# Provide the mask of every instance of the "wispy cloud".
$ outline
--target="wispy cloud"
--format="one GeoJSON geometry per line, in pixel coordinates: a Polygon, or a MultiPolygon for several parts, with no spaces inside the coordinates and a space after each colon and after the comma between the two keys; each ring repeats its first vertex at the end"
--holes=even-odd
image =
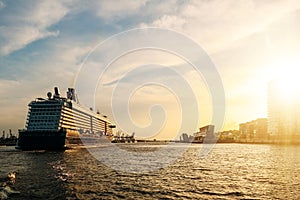
{"type": "Polygon", "coordinates": [[[35,41],[52,36],[58,36],[59,32],[58,30],[50,30],[51,26],[57,23],[67,14],[68,10],[67,6],[65,5],[63,1],[37,1],[29,3],[30,2],[18,2],[25,6],[20,5],[16,8],[10,8],[8,5],[6,8],[8,13],[12,9],[15,13],[10,13],[5,16],[8,20],[8,22],[0,27],[0,34],[1,40],[0,55],[7,55],[13,52],[23,48],[29,44],[35,41]]]}
{"type": "Polygon", "coordinates": [[[233,42],[253,34],[253,33],[263,31],[270,24],[289,13],[290,13],[300,8],[300,4],[293,0],[287,1],[277,1],[270,3],[266,3],[259,1],[245,0],[247,1],[236,1],[232,0],[226,1],[219,0],[209,1],[187,1],[179,6],[174,11],[167,14],[160,15],[151,22],[141,24],[142,27],[149,26],[155,26],[173,29],[184,33],[196,39],[199,43],[203,45],[211,52],[222,50],[228,46],[233,42]]]}
{"type": "Polygon", "coordinates": [[[1,35],[5,38],[4,43],[4,44],[1,48],[1,49],[0,53],[3,55],[7,55],[15,51],[23,48],[29,44],[37,40],[52,36],[58,36],[59,32],[60,31],[55,31],[51,32],[44,30],[38,29],[40,28],[29,26],[22,26],[24,27],[18,26],[20,27],[0,27],[0,31],[1,35]]]}
{"type": "Polygon", "coordinates": [[[139,9],[146,4],[148,0],[136,0],[126,1],[118,0],[115,0],[111,1],[96,1],[93,8],[98,16],[105,19],[124,18],[128,17],[128,16],[136,14],[141,11],[139,9]]]}
{"type": "Polygon", "coordinates": [[[1,0],[0,2],[0,10],[6,6],[1,0]]]}

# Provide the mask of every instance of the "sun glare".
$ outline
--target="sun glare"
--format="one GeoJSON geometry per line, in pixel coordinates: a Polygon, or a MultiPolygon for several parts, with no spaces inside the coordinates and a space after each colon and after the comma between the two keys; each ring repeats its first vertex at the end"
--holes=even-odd
{"type": "Polygon", "coordinates": [[[300,69],[300,62],[296,62],[295,60],[289,59],[291,60],[287,60],[280,62],[279,62],[271,67],[271,73],[269,74],[269,78],[271,78],[271,81],[273,85],[275,92],[274,96],[271,98],[275,98],[287,104],[292,104],[292,102],[294,102],[298,101],[300,92],[300,79],[299,75],[300,69]]]}
{"type": "Polygon", "coordinates": [[[287,103],[295,101],[299,93],[299,80],[295,79],[292,79],[288,77],[287,77],[276,80],[277,82],[276,87],[277,85],[277,95],[283,100],[287,103]]]}

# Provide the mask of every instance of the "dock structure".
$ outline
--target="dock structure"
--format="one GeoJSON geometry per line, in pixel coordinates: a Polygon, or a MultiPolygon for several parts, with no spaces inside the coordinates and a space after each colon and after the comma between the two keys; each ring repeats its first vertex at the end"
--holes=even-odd
{"type": "Polygon", "coordinates": [[[2,137],[0,137],[0,146],[15,146],[17,142],[17,138],[18,139],[15,135],[14,136],[11,129],[9,129],[9,134],[6,135],[4,129],[3,132],[2,137]]]}
{"type": "Polygon", "coordinates": [[[117,133],[113,138],[111,142],[114,143],[134,143],[136,141],[134,137],[135,133],[133,131],[132,135],[125,134],[123,133],[117,132],[117,133]]]}

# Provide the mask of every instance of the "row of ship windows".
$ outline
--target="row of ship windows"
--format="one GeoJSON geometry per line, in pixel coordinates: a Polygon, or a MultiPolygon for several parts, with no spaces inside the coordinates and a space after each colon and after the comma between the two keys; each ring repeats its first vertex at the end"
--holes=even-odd
{"type": "Polygon", "coordinates": [[[56,118],[56,120],[60,118],[60,116],[51,116],[47,115],[49,116],[46,115],[44,116],[32,116],[28,119],[30,120],[34,120],[45,119],[50,119],[55,120],[56,118]]]}
{"type": "MultiPolygon", "coordinates": [[[[30,117],[29,122],[30,123],[47,122],[51,122],[58,121],[60,118],[60,116],[53,117],[51,116],[43,116],[41,117],[30,117]]],[[[90,121],[84,120],[80,120],[76,119],[78,120],[71,119],[69,120],[65,119],[66,122],[69,121],[69,123],[74,123],[85,124],[89,124],[90,126],[90,121]]],[[[106,123],[105,122],[99,123],[93,123],[93,126],[96,126],[105,127],[106,123]]]]}
{"type": "Polygon", "coordinates": [[[44,120],[29,120],[29,122],[27,123],[31,124],[32,123],[37,124],[43,122],[47,122],[50,123],[48,122],[56,123],[59,121],[56,119],[57,120],[53,119],[46,119],[44,120]]]}
{"type": "Polygon", "coordinates": [[[26,129],[31,130],[58,130],[57,127],[29,127],[26,129]]]}
{"type": "Polygon", "coordinates": [[[76,109],[64,108],[63,113],[67,116],[71,114],[77,117],[78,118],[90,119],[91,117],[93,120],[94,121],[95,120],[103,122],[106,122],[98,118],[96,118],[88,114],[76,109]]]}
{"type": "MultiPolygon", "coordinates": [[[[63,121],[64,123],[73,124],[77,124],[88,125],[90,126],[91,124],[89,120],[74,119],[70,118],[64,118],[63,121]]],[[[91,125],[96,126],[102,127],[100,126],[103,126],[104,128],[106,123],[102,122],[103,123],[94,123],[91,125]]]]}
{"type": "Polygon", "coordinates": [[[79,123],[86,124],[90,124],[90,121],[77,119],[67,118],[63,118],[62,121],[68,123],[79,123]]]}
{"type": "Polygon", "coordinates": [[[43,123],[45,124],[33,125],[29,125],[28,124],[27,129],[34,129],[41,128],[46,129],[47,128],[56,129],[57,127],[57,125],[55,124],[49,124],[43,123]]]}
{"type": "Polygon", "coordinates": [[[91,125],[90,121],[86,120],[71,119],[67,119],[65,117],[62,121],[64,122],[62,123],[78,125],[90,126],[92,125],[94,127],[104,127],[109,124],[103,122],[101,123],[92,123],[91,125]]]}
{"type": "Polygon", "coordinates": [[[60,115],[60,112],[31,112],[30,115],[60,115]]]}
{"type": "Polygon", "coordinates": [[[37,124],[29,124],[28,127],[38,127],[43,126],[48,127],[52,126],[50,127],[57,127],[58,124],[56,123],[39,123],[37,124]]]}
{"type": "Polygon", "coordinates": [[[90,118],[88,117],[75,116],[71,115],[63,115],[64,119],[73,119],[74,118],[81,121],[90,121],[90,118]]]}
{"type": "Polygon", "coordinates": [[[30,109],[30,112],[53,112],[51,113],[56,112],[61,112],[61,109],[30,109]]]}
{"type": "Polygon", "coordinates": [[[46,108],[44,107],[48,108],[50,107],[51,108],[57,108],[62,106],[62,105],[58,103],[59,104],[49,104],[35,105],[31,105],[31,108],[46,108]]]}
{"type": "Polygon", "coordinates": [[[82,115],[77,113],[71,113],[73,114],[67,113],[63,113],[63,116],[67,118],[71,118],[76,117],[76,119],[86,120],[90,121],[90,116],[86,115],[82,115]]]}
{"type": "Polygon", "coordinates": [[[50,105],[42,104],[44,105],[32,105],[31,108],[60,108],[61,106],[61,104],[52,105],[54,104],[50,105]]]}
{"type": "Polygon", "coordinates": [[[76,118],[84,120],[91,120],[91,117],[93,121],[102,122],[106,122],[102,120],[94,117],[90,115],[87,114],[75,109],[72,110],[68,108],[65,108],[62,113],[66,117],[71,117],[76,116],[76,118]]]}
{"type": "Polygon", "coordinates": [[[46,106],[42,105],[44,106],[38,106],[30,107],[30,109],[59,109],[62,107],[60,106],[46,106]]]}
{"type": "Polygon", "coordinates": [[[85,124],[73,123],[65,123],[65,122],[61,125],[65,126],[63,125],[70,125],[74,127],[78,127],[81,128],[79,127],[91,128],[89,124],[85,124]]]}

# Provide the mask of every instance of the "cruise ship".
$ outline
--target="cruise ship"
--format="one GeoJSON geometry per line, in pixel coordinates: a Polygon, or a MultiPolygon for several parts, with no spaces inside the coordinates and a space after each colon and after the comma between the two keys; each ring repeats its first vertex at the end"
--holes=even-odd
{"type": "Polygon", "coordinates": [[[102,141],[108,142],[112,140],[113,136],[112,129],[115,127],[106,116],[99,113],[100,112],[95,113],[92,109],[88,109],[80,105],[74,88],[68,88],[67,97],[61,97],[58,87],[54,87],[54,95],[50,92],[46,93],[48,98],[38,98],[30,102],[28,106],[29,106],[25,129],[19,130],[19,135],[16,147],[17,149],[26,150],[62,150],[71,146],[102,141]]]}

